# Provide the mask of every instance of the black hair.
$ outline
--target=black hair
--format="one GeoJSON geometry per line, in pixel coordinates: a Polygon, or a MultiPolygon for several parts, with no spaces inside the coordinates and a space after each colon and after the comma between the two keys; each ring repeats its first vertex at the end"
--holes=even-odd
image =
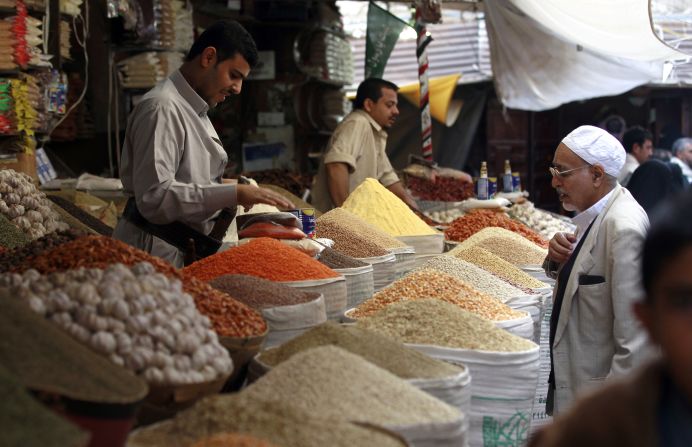
{"type": "Polygon", "coordinates": [[[652,219],[652,224],[645,241],[643,249],[642,272],[643,285],[650,303],[653,298],[652,288],[656,278],[665,268],[673,260],[685,249],[692,247],[692,194],[691,190],[673,200],[669,200],[658,209],[652,219]]]}
{"type": "Polygon", "coordinates": [[[632,146],[635,144],[644,145],[645,141],[648,140],[654,141],[651,132],[640,126],[633,126],[627,130],[624,134],[622,143],[627,153],[632,153],[632,146]]]}
{"type": "Polygon", "coordinates": [[[258,57],[257,48],[254,40],[245,28],[236,21],[218,21],[203,31],[201,35],[195,40],[186,57],[187,62],[201,54],[206,47],[215,47],[217,54],[217,63],[233,57],[238,53],[242,55],[252,69],[258,63],[258,57]]]}
{"type": "Polygon", "coordinates": [[[399,89],[397,85],[389,81],[378,78],[368,78],[363,81],[359,85],[354,103],[354,109],[363,109],[365,100],[370,99],[376,103],[382,95],[382,89],[387,88],[396,91],[399,89]]]}

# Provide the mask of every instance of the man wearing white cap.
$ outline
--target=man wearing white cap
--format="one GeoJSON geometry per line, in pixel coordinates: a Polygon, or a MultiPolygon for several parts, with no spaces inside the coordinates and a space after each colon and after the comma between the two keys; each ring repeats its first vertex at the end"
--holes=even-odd
{"type": "Polygon", "coordinates": [[[644,298],[639,269],[641,248],[649,223],[646,213],[628,191],[617,183],[617,177],[625,162],[625,150],[616,138],[600,128],[583,125],[567,135],[557,147],[551,168],[552,182],[565,209],[580,213],[572,219],[577,226],[576,234],[559,233],[550,241],[548,255],[544,266],[547,273],[557,279],[553,299],[553,311],[550,324],[550,340],[552,365],[547,406],[548,413],[565,411],[573,402],[577,394],[599,385],[606,379],[627,372],[642,362],[646,349],[646,336],[632,312],[633,303],[644,298]]]}

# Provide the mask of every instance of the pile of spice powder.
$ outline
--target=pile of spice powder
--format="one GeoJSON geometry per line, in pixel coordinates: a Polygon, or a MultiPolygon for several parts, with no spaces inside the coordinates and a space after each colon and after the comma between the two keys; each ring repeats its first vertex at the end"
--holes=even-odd
{"type": "Polygon", "coordinates": [[[549,287],[547,284],[531,276],[512,264],[497,256],[485,249],[480,247],[471,247],[464,250],[458,247],[448,253],[448,255],[470,262],[510,283],[526,292],[532,293],[530,289],[544,288],[549,287]]]}
{"type": "Polygon", "coordinates": [[[27,258],[20,264],[11,268],[12,272],[20,273],[31,268],[43,273],[50,273],[81,268],[105,268],[111,264],[120,263],[131,266],[141,262],[148,262],[159,272],[182,281],[184,290],[194,298],[197,309],[211,320],[214,329],[219,335],[233,337],[246,337],[255,336],[265,333],[267,329],[266,323],[258,312],[239,302],[228,295],[213,288],[206,283],[191,277],[186,277],[168,263],[159,258],[114,239],[104,236],[90,235],[81,237],[44,252],[38,256],[27,258]]]}
{"type": "Polygon", "coordinates": [[[271,238],[257,238],[247,243],[200,260],[186,267],[182,271],[185,276],[207,281],[226,274],[244,274],[258,277],[273,281],[299,281],[331,278],[338,277],[338,274],[304,253],[298,250],[271,238]]]}
{"type": "Polygon", "coordinates": [[[502,228],[494,227],[488,227],[474,234],[458,245],[458,249],[465,249],[476,246],[486,249],[497,256],[517,266],[530,265],[541,265],[547,255],[547,250],[539,246],[525,238],[513,232],[502,228]]]}
{"type": "Polygon", "coordinates": [[[209,281],[209,284],[216,289],[229,294],[239,301],[257,310],[269,308],[300,304],[316,300],[321,295],[317,293],[304,292],[298,289],[263,279],[247,275],[224,275],[209,281]]]}
{"type": "Polygon", "coordinates": [[[257,359],[261,362],[272,367],[287,360],[296,354],[315,347],[329,345],[337,346],[361,357],[373,364],[382,368],[403,379],[427,379],[451,377],[458,375],[464,370],[460,367],[434,359],[419,352],[406,347],[402,344],[378,333],[356,326],[345,326],[332,322],[327,322],[310,330],[278,347],[263,351],[257,359]]]}
{"type": "Polygon", "coordinates": [[[29,240],[19,228],[11,222],[2,214],[0,214],[0,246],[6,248],[12,249],[19,246],[25,245],[29,240]]]}
{"type": "Polygon", "coordinates": [[[82,230],[69,229],[64,231],[57,231],[32,241],[26,244],[0,254],[0,272],[7,272],[12,270],[21,272],[29,267],[21,267],[26,260],[38,256],[44,252],[65,243],[86,235],[82,230]]]}
{"type": "Polygon", "coordinates": [[[526,293],[487,271],[469,262],[447,255],[440,255],[431,259],[421,266],[418,270],[427,269],[436,270],[468,283],[478,290],[504,302],[510,299],[525,295],[526,293]]]}
{"type": "Polygon", "coordinates": [[[520,352],[538,348],[536,344],[494,326],[493,324],[455,306],[439,300],[422,300],[418,301],[404,301],[390,306],[371,316],[358,321],[357,325],[374,331],[404,343],[431,345],[460,349],[506,352],[520,352]]]}
{"type": "Polygon", "coordinates": [[[343,208],[393,236],[406,236],[433,235],[438,233],[420,219],[407,205],[378,181],[369,177],[352,192],[344,203],[343,208]]]}
{"type": "Polygon", "coordinates": [[[388,428],[426,424],[461,422],[462,415],[458,410],[422,391],[402,379],[354,354],[335,346],[319,346],[296,354],[270,371],[240,393],[246,396],[264,401],[277,399],[288,402],[301,409],[333,418],[342,418],[350,421],[370,423],[388,428]]]}
{"type": "Polygon", "coordinates": [[[449,240],[462,242],[472,235],[485,228],[492,227],[498,227],[506,229],[516,233],[544,248],[548,247],[548,241],[527,226],[517,221],[512,219],[503,212],[498,212],[490,210],[477,210],[458,218],[451,223],[445,231],[445,238],[449,240]]]}
{"type": "Polygon", "coordinates": [[[173,419],[139,429],[131,434],[127,443],[128,447],[157,447],[188,446],[202,438],[219,433],[232,431],[244,433],[259,437],[282,447],[346,447],[359,446],[404,447],[405,443],[399,441],[381,430],[353,424],[341,418],[328,419],[314,411],[298,409],[290,402],[273,399],[264,401],[251,398],[240,393],[209,396],[202,399],[189,408],[176,414],[173,419]]]}
{"type": "Polygon", "coordinates": [[[368,264],[355,258],[351,257],[331,248],[324,248],[317,258],[318,261],[330,268],[335,269],[344,269],[364,267],[370,264],[368,264]]]}
{"type": "Polygon", "coordinates": [[[65,198],[53,195],[49,195],[46,197],[83,224],[98,233],[105,236],[111,236],[114,229],[107,225],[97,218],[93,216],[65,198]]]}
{"type": "Polygon", "coordinates": [[[513,309],[494,298],[478,291],[468,284],[449,275],[432,270],[421,270],[412,273],[386,287],[361,304],[348,314],[351,317],[358,319],[372,314],[394,303],[401,301],[416,300],[432,298],[448,302],[490,321],[501,321],[525,317],[525,313],[513,309]]]}

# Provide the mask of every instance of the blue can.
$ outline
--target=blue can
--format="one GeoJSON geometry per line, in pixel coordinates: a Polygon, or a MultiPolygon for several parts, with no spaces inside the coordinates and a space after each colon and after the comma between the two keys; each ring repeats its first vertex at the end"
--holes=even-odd
{"type": "Polygon", "coordinates": [[[302,225],[302,229],[306,236],[310,238],[315,238],[316,234],[316,223],[315,208],[304,208],[300,209],[288,210],[288,211],[296,216],[300,220],[302,225]]]}
{"type": "Polygon", "coordinates": [[[496,196],[497,190],[497,177],[489,177],[488,180],[488,198],[492,198],[496,196]]]}
{"type": "Polygon", "coordinates": [[[513,188],[513,192],[521,192],[521,182],[520,173],[518,172],[513,172],[512,174],[513,188]]]}

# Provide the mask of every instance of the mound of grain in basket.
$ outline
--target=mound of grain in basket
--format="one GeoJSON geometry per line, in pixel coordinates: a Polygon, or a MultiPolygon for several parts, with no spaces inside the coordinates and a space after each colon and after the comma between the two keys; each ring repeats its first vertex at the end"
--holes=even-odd
{"type": "Polygon", "coordinates": [[[387,427],[440,423],[452,423],[462,417],[459,411],[425,393],[387,371],[370,363],[361,357],[336,346],[320,346],[298,353],[274,368],[240,393],[251,398],[264,401],[278,399],[310,412],[332,418],[340,418],[356,422],[365,422],[387,427]]]}
{"type": "Polygon", "coordinates": [[[516,233],[526,238],[542,247],[547,248],[548,242],[541,236],[525,225],[517,221],[512,219],[503,212],[498,212],[490,210],[476,210],[453,221],[451,225],[445,230],[445,238],[449,240],[462,242],[472,235],[485,228],[492,227],[498,227],[506,229],[516,233]]]}
{"type": "Polygon", "coordinates": [[[494,227],[490,227],[482,230],[469,237],[456,248],[461,250],[473,247],[479,247],[484,248],[503,259],[517,266],[528,265],[541,265],[547,255],[547,250],[542,248],[523,237],[511,231],[502,228],[494,227]]]}
{"type": "Polygon", "coordinates": [[[330,268],[335,269],[346,269],[364,267],[369,264],[330,248],[324,248],[318,257],[318,261],[330,268]]]}
{"type": "Polygon", "coordinates": [[[89,346],[116,364],[127,368],[150,383],[158,385],[177,385],[207,382],[224,378],[231,373],[233,366],[227,351],[219,342],[209,320],[198,312],[190,295],[183,292],[181,282],[157,272],[149,263],[141,263],[129,268],[119,263],[104,269],[80,269],[43,276],[34,270],[28,270],[23,275],[7,274],[0,276],[0,287],[8,287],[10,295],[22,298],[37,313],[52,321],[77,340],[89,346]]]}
{"type": "Polygon", "coordinates": [[[375,179],[369,178],[363,182],[351,193],[343,204],[343,208],[393,236],[412,236],[437,234],[437,232],[420,219],[407,205],[375,179]]]}
{"type": "Polygon", "coordinates": [[[339,276],[336,272],[300,251],[271,238],[257,238],[248,243],[216,254],[198,261],[184,268],[182,273],[186,276],[208,281],[222,275],[231,274],[242,274],[254,276],[273,281],[299,281],[332,278],[339,276]]]}
{"type": "Polygon", "coordinates": [[[525,291],[531,289],[548,287],[547,284],[534,278],[517,267],[483,248],[477,246],[466,249],[462,249],[458,247],[447,254],[472,263],[495,275],[513,285],[520,288],[525,291]]]}
{"type": "Polygon", "coordinates": [[[255,309],[259,310],[268,308],[300,304],[315,300],[319,297],[320,293],[313,293],[303,292],[297,289],[260,278],[247,275],[224,275],[209,281],[209,284],[216,289],[229,294],[239,301],[255,309]]]}
{"type": "Polygon", "coordinates": [[[400,378],[405,379],[426,378],[424,379],[451,377],[458,374],[462,371],[456,366],[437,360],[405,347],[400,343],[372,331],[354,326],[343,326],[333,322],[327,322],[310,330],[298,337],[278,347],[263,351],[257,360],[272,367],[287,360],[296,354],[315,347],[329,345],[337,346],[361,357],[371,363],[390,372],[400,378]]]}
{"type": "Polygon", "coordinates": [[[373,315],[358,321],[357,325],[374,331],[404,343],[434,345],[452,348],[489,351],[512,352],[526,351],[538,346],[532,342],[496,327],[491,323],[453,305],[439,300],[420,300],[418,301],[406,301],[394,304],[373,315]]]}
{"type": "Polygon", "coordinates": [[[117,263],[131,266],[140,262],[148,262],[158,271],[169,277],[182,280],[184,291],[192,295],[198,310],[211,320],[215,331],[220,335],[234,337],[249,337],[263,334],[267,329],[266,324],[259,313],[229,296],[194,278],[186,278],[168,263],[159,258],[114,239],[102,236],[91,235],[79,238],[47,251],[38,256],[29,257],[17,265],[12,267],[11,271],[20,273],[32,268],[42,273],[51,273],[80,268],[106,268],[110,265],[117,263]]]}
{"type": "Polygon", "coordinates": [[[432,270],[421,270],[410,274],[386,287],[371,298],[362,303],[351,312],[348,316],[359,319],[371,315],[388,306],[399,301],[416,300],[432,298],[448,302],[490,321],[504,321],[524,317],[525,313],[513,309],[494,298],[478,291],[468,284],[449,275],[432,270]]]}
{"type": "Polygon", "coordinates": [[[421,266],[418,270],[429,269],[441,272],[449,275],[457,279],[464,281],[472,286],[477,290],[504,302],[510,299],[525,295],[525,292],[515,287],[489,272],[469,262],[451,256],[441,255],[431,259],[421,266]]]}
{"type": "Polygon", "coordinates": [[[289,402],[273,399],[265,401],[257,400],[246,396],[242,393],[206,397],[188,409],[177,414],[173,419],[138,430],[132,433],[128,439],[127,447],[155,447],[188,446],[199,440],[215,434],[234,431],[253,435],[283,447],[341,447],[364,446],[404,447],[405,444],[379,430],[353,424],[344,420],[344,418],[328,419],[314,411],[308,411],[297,408],[289,402]]]}
{"type": "Polygon", "coordinates": [[[317,221],[317,227],[316,229],[318,237],[322,237],[334,240],[335,243],[333,248],[348,255],[361,258],[371,256],[355,256],[356,252],[363,243],[371,243],[385,250],[405,247],[405,244],[350,212],[342,208],[336,208],[321,216],[317,221]]]}

